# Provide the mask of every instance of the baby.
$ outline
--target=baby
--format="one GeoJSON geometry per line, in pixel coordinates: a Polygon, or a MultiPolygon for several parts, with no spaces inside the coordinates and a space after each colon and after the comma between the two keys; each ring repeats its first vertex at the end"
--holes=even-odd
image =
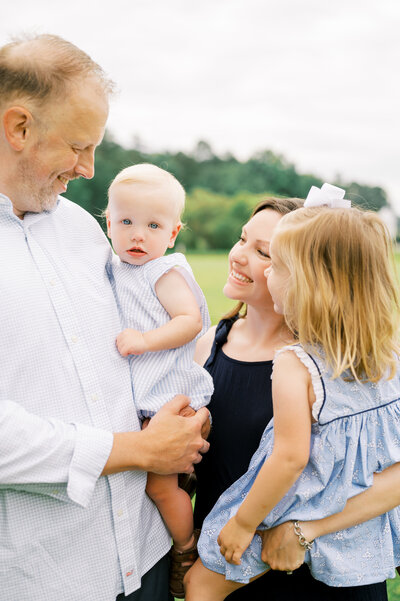
{"type": "MultiPolygon", "coordinates": [[[[125,329],[117,336],[116,344],[121,356],[129,356],[135,404],[141,419],[151,418],[163,405],[177,394],[185,394],[192,400],[187,414],[192,413],[208,403],[213,390],[212,377],[193,361],[195,340],[209,329],[210,321],[204,295],[195,281],[191,268],[182,254],[176,253],[164,256],[166,250],[173,247],[182,224],[180,218],[184,208],[185,194],[183,187],[170,173],[151,164],[140,164],[123,169],[110,184],[108,205],[106,212],[108,236],[120,261],[114,261],[112,269],[115,289],[125,329]]],[[[171,534],[174,544],[172,556],[180,566],[189,567],[196,545],[194,538],[192,508],[189,495],[178,487],[177,475],[165,476],[149,473],[146,491],[156,504],[171,534]]],[[[177,596],[184,592],[182,585],[173,585],[171,592],[177,596]]]]}

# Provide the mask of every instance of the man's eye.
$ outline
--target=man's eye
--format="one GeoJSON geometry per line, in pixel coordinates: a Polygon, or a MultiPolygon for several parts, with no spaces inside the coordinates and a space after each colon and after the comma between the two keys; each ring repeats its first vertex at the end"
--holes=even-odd
{"type": "Polygon", "coordinates": [[[154,223],[150,223],[149,226],[149,228],[153,229],[157,229],[159,227],[158,224],[154,223]]]}
{"type": "Polygon", "coordinates": [[[122,222],[125,225],[131,225],[132,221],[129,219],[123,219],[122,222]]]}
{"type": "Polygon", "coordinates": [[[239,242],[242,243],[244,243],[245,242],[245,238],[242,236],[239,237],[239,242]]]}

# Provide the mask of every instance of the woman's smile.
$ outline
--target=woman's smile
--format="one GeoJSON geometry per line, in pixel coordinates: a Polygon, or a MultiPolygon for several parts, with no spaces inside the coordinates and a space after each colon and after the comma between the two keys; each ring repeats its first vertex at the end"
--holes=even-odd
{"type": "Polygon", "coordinates": [[[237,271],[233,269],[232,269],[230,273],[230,277],[234,282],[238,282],[242,284],[252,283],[254,281],[252,279],[237,271]]]}

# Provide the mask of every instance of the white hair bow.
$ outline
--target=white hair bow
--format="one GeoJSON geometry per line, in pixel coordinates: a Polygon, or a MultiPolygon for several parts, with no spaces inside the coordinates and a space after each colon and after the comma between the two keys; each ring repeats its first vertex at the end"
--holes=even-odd
{"type": "Polygon", "coordinates": [[[345,190],[327,183],[324,183],[321,188],[314,186],[312,186],[304,203],[304,207],[313,207],[326,205],[331,208],[351,208],[351,201],[344,198],[345,194],[345,190]]]}

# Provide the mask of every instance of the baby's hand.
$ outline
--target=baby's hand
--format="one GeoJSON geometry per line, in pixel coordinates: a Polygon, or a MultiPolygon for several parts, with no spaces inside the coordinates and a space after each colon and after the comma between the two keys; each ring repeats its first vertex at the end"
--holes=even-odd
{"type": "Polygon", "coordinates": [[[250,531],[241,526],[237,521],[236,516],[233,516],[227,523],[221,531],[217,540],[220,547],[220,551],[228,563],[240,565],[241,561],[240,560],[243,553],[249,545],[254,535],[254,531],[250,531]]]}
{"type": "Polygon", "coordinates": [[[116,340],[116,344],[119,352],[124,357],[130,354],[140,355],[147,351],[147,345],[145,341],[144,335],[140,332],[136,330],[132,329],[125,329],[117,336],[116,340]]]}

